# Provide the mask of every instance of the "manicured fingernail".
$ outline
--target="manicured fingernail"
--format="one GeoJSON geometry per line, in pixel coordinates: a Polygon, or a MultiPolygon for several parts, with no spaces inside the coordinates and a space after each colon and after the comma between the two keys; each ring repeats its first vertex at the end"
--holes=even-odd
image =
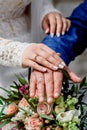
{"type": "Polygon", "coordinates": [[[64,33],[66,32],[62,32],[62,35],[66,34],[64,33]]]}
{"type": "Polygon", "coordinates": [[[58,65],[60,69],[62,69],[67,65],[63,62],[62,62],[58,65]]]}
{"type": "Polygon", "coordinates": [[[57,33],[57,37],[60,37],[60,33],[57,33]]]}
{"type": "Polygon", "coordinates": [[[64,67],[64,65],[60,64],[58,65],[60,69],[63,69],[64,67]]]}
{"type": "Polygon", "coordinates": [[[62,55],[59,53],[58,53],[57,52],[58,56],[62,55]]]}
{"type": "Polygon", "coordinates": [[[61,64],[64,66],[66,65],[62,60],[61,64]]]}
{"type": "Polygon", "coordinates": [[[67,28],[67,31],[69,31],[69,28],[67,28]]]}
{"type": "Polygon", "coordinates": [[[46,29],[45,31],[46,35],[49,31],[49,29],[46,29]]]}
{"type": "Polygon", "coordinates": [[[54,71],[55,70],[58,70],[59,67],[57,66],[53,66],[54,71]]]}
{"type": "Polygon", "coordinates": [[[46,68],[42,68],[45,73],[47,70],[46,68]]]}
{"type": "Polygon", "coordinates": [[[52,37],[53,39],[54,33],[49,34],[51,35],[51,39],[52,37]]]}
{"type": "Polygon", "coordinates": [[[49,102],[47,103],[52,103],[53,102],[53,98],[49,97],[47,101],[49,102]]]}

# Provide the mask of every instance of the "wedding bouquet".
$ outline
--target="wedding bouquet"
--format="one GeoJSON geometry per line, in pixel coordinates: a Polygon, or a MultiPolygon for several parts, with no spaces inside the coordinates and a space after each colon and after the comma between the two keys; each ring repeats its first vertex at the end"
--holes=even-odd
{"type": "Polygon", "coordinates": [[[41,105],[38,101],[38,95],[36,94],[37,95],[33,98],[30,98],[29,95],[29,83],[21,76],[17,76],[18,82],[13,81],[14,84],[9,87],[12,89],[8,90],[7,90],[3,87],[0,88],[7,93],[6,94],[9,96],[7,97],[0,96],[0,130],[5,130],[5,126],[11,125],[10,129],[13,130],[87,130],[87,105],[84,100],[87,90],[87,85],[86,78],[84,78],[80,84],[76,84],[72,82],[70,82],[66,77],[63,81],[62,87],[62,91],[60,96],[58,99],[54,99],[54,100],[53,104],[48,104],[45,99],[44,103],[41,103],[41,105]]]}

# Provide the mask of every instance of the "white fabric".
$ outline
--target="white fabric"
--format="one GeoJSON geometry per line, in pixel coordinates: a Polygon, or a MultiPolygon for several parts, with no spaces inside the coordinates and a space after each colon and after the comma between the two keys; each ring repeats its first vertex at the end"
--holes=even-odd
{"type": "MultiPolygon", "coordinates": [[[[53,8],[50,8],[52,3],[51,2],[53,1],[49,0],[11,0],[0,0],[0,37],[2,37],[0,41],[0,79],[0,86],[5,87],[9,86],[11,85],[13,80],[16,80],[15,74],[23,74],[26,78],[27,76],[27,69],[23,69],[21,68],[22,58],[22,54],[28,43],[34,42],[34,44],[37,40],[33,37],[36,35],[40,35],[41,29],[41,23],[40,19],[41,15],[43,18],[45,14],[44,11],[49,12],[49,9],[53,10],[54,6],[53,8]],[[30,13],[31,10],[32,13],[31,14],[25,13],[25,9],[28,8],[28,12],[30,13]],[[44,9],[44,6],[47,6],[46,10],[41,10],[44,9]],[[35,35],[33,35],[32,30],[35,31],[35,35]],[[30,6],[31,8],[34,4],[34,6],[32,10],[32,12],[30,6]],[[19,68],[17,67],[18,68],[13,67],[14,66],[19,66],[19,68]],[[35,30],[38,26],[39,24],[39,28],[36,29],[38,30],[35,30]],[[38,18],[36,22],[35,18],[38,18]],[[6,67],[8,66],[12,66],[12,67],[6,67]],[[11,42],[8,40],[12,40],[11,42]],[[40,10],[37,10],[39,9],[40,7],[40,10]],[[31,1],[31,6],[30,4],[31,1]],[[36,8],[37,6],[37,9],[35,9],[36,8]],[[48,3],[48,7],[47,5],[48,3]]],[[[41,40],[40,38],[39,40],[41,40]]]]}
{"type": "Polygon", "coordinates": [[[20,43],[22,42],[18,42],[14,41],[16,42],[10,40],[4,39],[1,38],[0,41],[0,47],[1,45],[0,50],[0,62],[2,65],[9,66],[21,66],[22,64],[22,56],[24,49],[28,46],[30,45],[28,43],[22,44],[20,43]]]}

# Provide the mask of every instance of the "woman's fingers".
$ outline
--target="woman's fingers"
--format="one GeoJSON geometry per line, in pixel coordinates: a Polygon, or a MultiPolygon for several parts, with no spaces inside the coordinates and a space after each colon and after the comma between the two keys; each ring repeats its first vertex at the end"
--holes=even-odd
{"type": "Polygon", "coordinates": [[[35,45],[37,44],[34,44],[30,45],[30,46],[26,48],[25,52],[23,54],[23,60],[22,58],[23,62],[22,63],[23,67],[29,67],[29,66],[34,68],[34,69],[38,70],[42,72],[45,72],[46,70],[46,68],[48,68],[52,70],[57,70],[59,65],[62,61],[62,60],[59,55],[60,54],[58,54],[54,51],[50,49],[50,48],[43,44],[39,44],[35,45]]]}
{"type": "Polygon", "coordinates": [[[50,33],[51,37],[53,37],[55,33],[56,27],[56,23],[55,16],[52,14],[48,17],[50,29],[50,33]]]}
{"type": "Polygon", "coordinates": [[[64,17],[58,12],[52,12],[48,14],[47,14],[44,18],[42,22],[42,26],[45,31],[45,33],[50,33],[51,37],[55,36],[53,35],[56,34],[59,38],[60,35],[64,35],[66,31],[68,31],[71,25],[71,24],[70,20],[69,20],[64,17]]]}
{"type": "Polygon", "coordinates": [[[62,62],[62,60],[58,54],[50,48],[43,44],[37,44],[41,47],[40,48],[39,50],[36,50],[36,53],[41,56],[43,57],[50,62],[57,65],[61,62],[62,62]]]}
{"type": "Polygon", "coordinates": [[[71,26],[71,21],[67,19],[67,32],[71,26]]]}
{"type": "Polygon", "coordinates": [[[62,35],[64,35],[66,31],[68,31],[71,25],[71,24],[70,20],[66,19],[67,18],[62,18],[63,25],[62,28],[62,35]]]}
{"type": "Polygon", "coordinates": [[[37,70],[42,72],[46,72],[48,70],[46,68],[31,60],[25,59],[25,61],[23,67],[31,67],[37,70]]]}
{"type": "Polygon", "coordinates": [[[63,24],[61,15],[57,15],[59,16],[56,16],[55,21],[56,19],[56,34],[58,37],[62,34],[62,30],[63,24]]]}

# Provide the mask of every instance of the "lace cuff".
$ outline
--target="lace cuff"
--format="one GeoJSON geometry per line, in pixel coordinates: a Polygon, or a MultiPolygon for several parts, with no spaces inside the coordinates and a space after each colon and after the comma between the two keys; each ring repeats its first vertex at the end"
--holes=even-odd
{"type": "Polygon", "coordinates": [[[21,66],[22,68],[22,55],[26,47],[30,45],[27,43],[23,43],[15,41],[8,40],[6,39],[0,38],[0,64],[6,66],[13,66],[11,67],[16,66],[21,66]]]}

